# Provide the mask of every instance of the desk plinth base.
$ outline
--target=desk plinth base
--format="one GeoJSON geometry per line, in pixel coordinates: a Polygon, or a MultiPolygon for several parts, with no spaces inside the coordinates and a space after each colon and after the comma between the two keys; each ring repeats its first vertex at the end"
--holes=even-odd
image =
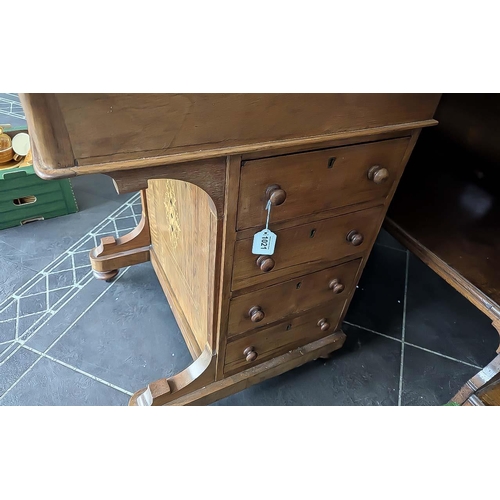
{"type": "Polygon", "coordinates": [[[129,406],[151,406],[166,405],[171,406],[206,405],[233,394],[256,384],[326,355],[342,347],[346,338],[345,333],[340,330],[333,334],[277,357],[236,374],[220,380],[215,380],[215,364],[210,362],[202,375],[188,387],[186,386],[175,389],[177,382],[176,377],[191,369],[199,360],[203,358],[203,354],[189,367],[184,372],[168,379],[161,379],[134,394],[129,401],[129,406]],[[213,370],[213,374],[209,373],[213,370]]]}

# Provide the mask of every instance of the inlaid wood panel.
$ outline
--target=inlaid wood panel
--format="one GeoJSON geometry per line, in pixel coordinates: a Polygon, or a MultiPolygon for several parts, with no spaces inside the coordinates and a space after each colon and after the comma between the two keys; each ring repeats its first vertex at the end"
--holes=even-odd
{"type": "MultiPolygon", "coordinates": [[[[213,301],[213,274],[215,263],[213,248],[215,244],[217,219],[213,204],[207,194],[197,187],[186,182],[171,180],[151,180],[147,191],[152,245],[157,260],[181,310],[201,351],[212,333],[213,301]]],[[[190,336],[190,332],[183,332],[184,336],[190,336]]]]}

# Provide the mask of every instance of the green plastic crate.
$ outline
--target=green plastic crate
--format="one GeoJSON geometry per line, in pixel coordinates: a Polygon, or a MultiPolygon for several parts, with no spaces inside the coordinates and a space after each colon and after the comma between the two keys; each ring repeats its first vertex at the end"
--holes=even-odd
{"type": "Polygon", "coordinates": [[[42,220],[77,212],[78,208],[71,184],[69,179],[43,180],[36,175],[32,166],[0,170],[0,230],[39,220],[42,220]]]}

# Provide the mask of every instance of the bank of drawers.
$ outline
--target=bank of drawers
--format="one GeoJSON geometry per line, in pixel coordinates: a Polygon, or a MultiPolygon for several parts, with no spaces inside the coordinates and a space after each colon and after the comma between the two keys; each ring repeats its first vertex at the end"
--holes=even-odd
{"type": "Polygon", "coordinates": [[[332,333],[337,329],[346,305],[359,279],[360,267],[375,239],[385,212],[384,202],[401,174],[402,160],[410,139],[396,139],[242,162],[237,223],[237,229],[241,232],[235,246],[232,282],[233,297],[230,304],[228,332],[224,372],[229,375],[332,333]],[[272,256],[252,255],[253,233],[262,229],[266,218],[265,206],[268,199],[272,203],[270,229],[277,233],[276,249],[272,256]],[[327,212],[343,207],[344,214],[331,217],[327,212]],[[373,201],[371,208],[360,209],[359,204],[373,201]],[[312,215],[316,221],[304,223],[302,219],[312,215]],[[277,223],[281,229],[272,228],[277,223]]]}

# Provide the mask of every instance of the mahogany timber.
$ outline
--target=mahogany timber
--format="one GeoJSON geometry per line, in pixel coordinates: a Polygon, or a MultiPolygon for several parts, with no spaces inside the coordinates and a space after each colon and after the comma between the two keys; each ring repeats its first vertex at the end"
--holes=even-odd
{"type": "Polygon", "coordinates": [[[276,263],[270,272],[263,272],[256,264],[257,255],[251,253],[253,238],[236,241],[233,274],[233,291],[257,283],[262,284],[277,277],[296,276],[315,271],[333,264],[338,259],[348,256],[354,258],[360,256],[366,248],[370,248],[377,235],[378,230],[374,224],[374,220],[382,222],[384,210],[382,206],[366,210],[277,231],[277,243],[272,260],[276,263]],[[351,230],[356,230],[364,234],[364,243],[358,246],[354,246],[347,240],[347,236],[351,230]]]}
{"type": "Polygon", "coordinates": [[[180,405],[184,406],[195,405],[207,405],[251,386],[295,368],[341,348],[345,341],[346,336],[341,330],[310,343],[303,347],[297,348],[263,363],[251,367],[244,371],[208,384],[200,388],[192,390],[185,395],[175,398],[171,398],[169,379],[161,379],[134,394],[129,401],[130,406],[180,405]],[[157,396],[140,398],[142,394],[151,389],[155,392],[157,396]]]}
{"type": "Polygon", "coordinates": [[[330,302],[334,299],[343,302],[354,286],[361,259],[358,259],[347,263],[293,279],[271,286],[241,295],[231,300],[229,314],[229,336],[264,326],[277,321],[287,316],[291,316],[314,307],[325,302],[330,302]],[[261,310],[262,318],[257,322],[253,322],[250,314],[250,310],[257,307],[261,310]]]}
{"type": "Polygon", "coordinates": [[[500,379],[497,378],[495,381],[493,381],[479,390],[476,395],[481,402],[485,406],[500,406],[500,379]]]}
{"type": "Polygon", "coordinates": [[[148,255],[194,360],[190,366],[173,377],[159,379],[134,394],[129,404],[146,405],[209,402],[341,348],[346,336],[339,329],[396,187],[422,127],[436,125],[433,114],[440,95],[420,94],[151,94],[41,95],[31,94],[22,96],[29,125],[37,131],[33,148],[35,167],[40,177],[49,178],[98,173],[111,175],[119,192],[145,191],[143,222],[130,239],[107,241],[95,253],[94,264],[110,274],[114,266],[135,264],[141,249],[148,255]],[[274,212],[286,215],[271,220],[270,227],[279,234],[276,253],[262,258],[250,253],[249,242],[262,223],[266,200],[253,198],[271,196],[274,212]],[[338,163],[321,164],[314,187],[303,173],[312,165],[308,158],[323,158],[334,147],[338,163]],[[249,212],[255,225],[238,231],[239,193],[250,193],[249,212]],[[245,179],[245,167],[266,164],[253,179],[245,179]],[[270,170],[280,177],[261,184],[263,194],[254,187],[270,170]],[[250,325],[248,329],[239,315],[246,307],[250,325]],[[139,241],[148,231],[151,240],[138,247],[139,241]],[[284,188],[277,183],[288,183],[293,169],[293,183],[284,188]],[[297,283],[305,282],[301,301],[297,283]],[[287,164],[292,155],[301,166],[287,164]],[[292,283],[294,295],[287,293],[292,283]]]}
{"type": "Polygon", "coordinates": [[[101,173],[225,156],[280,146],[284,147],[357,133],[390,132],[393,127],[408,130],[430,125],[440,94],[19,94],[30,129],[35,131],[37,147],[37,168],[40,175],[48,177],[69,176],[90,173],[101,173]]]}
{"type": "Polygon", "coordinates": [[[232,271],[234,256],[234,250],[236,238],[236,220],[237,214],[235,208],[237,204],[239,189],[240,178],[241,156],[229,156],[226,161],[225,184],[225,198],[226,202],[224,208],[221,253],[221,264],[222,270],[220,274],[216,331],[217,335],[216,343],[219,354],[217,358],[216,373],[216,380],[223,379],[224,359],[223,353],[227,342],[229,315],[229,307],[231,295],[231,289],[232,271]]]}
{"type": "Polygon", "coordinates": [[[141,219],[137,227],[127,234],[117,239],[111,236],[101,238],[101,242],[99,246],[90,251],[89,256],[93,271],[95,276],[99,279],[109,280],[115,277],[120,268],[148,261],[150,260],[150,248],[151,240],[148,216],[146,192],[142,189],[141,193],[142,211],[141,219]]]}
{"type": "Polygon", "coordinates": [[[275,223],[314,213],[322,212],[343,206],[348,206],[372,200],[384,200],[394,183],[400,176],[402,168],[401,160],[408,145],[409,138],[399,139],[335,148],[313,152],[289,155],[243,162],[241,173],[241,184],[238,211],[238,230],[265,224],[266,213],[261,209],[267,201],[266,191],[271,186],[278,186],[270,196],[281,195],[280,203],[274,203],[271,212],[271,221],[275,223]],[[384,182],[377,182],[369,178],[369,170],[376,165],[385,168],[388,174],[384,182]]]}
{"type": "Polygon", "coordinates": [[[249,363],[245,358],[244,350],[250,346],[257,354],[252,363],[260,363],[302,345],[306,345],[325,336],[325,331],[332,333],[338,329],[340,316],[343,309],[344,301],[331,301],[296,317],[280,323],[276,325],[250,332],[229,340],[226,349],[224,374],[233,373],[247,367],[249,363]],[[321,321],[328,325],[326,328],[321,328],[321,321]]]}
{"type": "Polygon", "coordinates": [[[213,353],[211,348],[207,345],[194,362],[181,372],[171,377],[160,379],[151,383],[145,388],[135,393],[131,398],[129,405],[150,406],[156,406],[163,405],[195,390],[201,388],[208,386],[214,382],[214,378],[216,357],[213,353]]]}

